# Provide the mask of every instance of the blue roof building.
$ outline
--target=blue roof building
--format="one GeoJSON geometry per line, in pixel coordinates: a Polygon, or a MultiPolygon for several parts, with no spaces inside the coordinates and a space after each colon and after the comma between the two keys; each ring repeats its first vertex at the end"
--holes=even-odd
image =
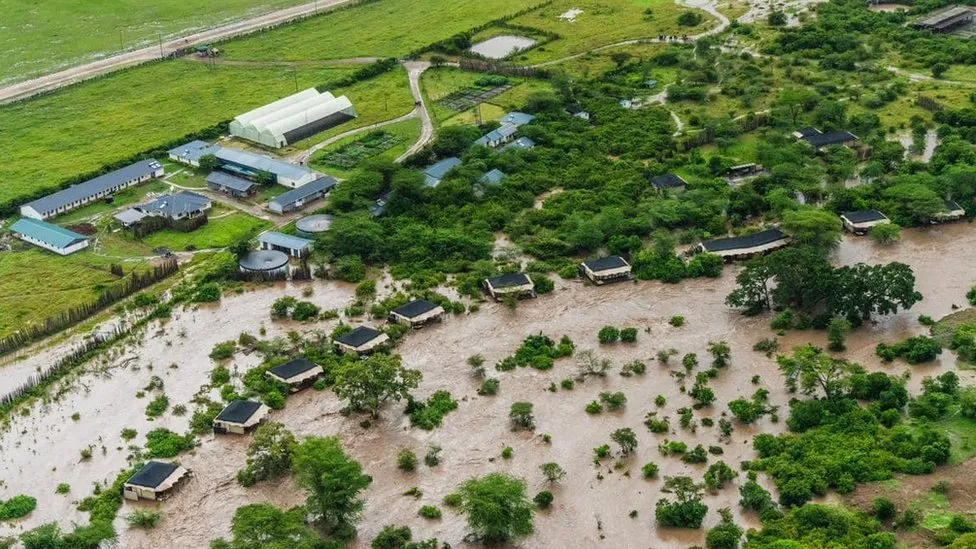
{"type": "Polygon", "coordinates": [[[168,151],[168,155],[171,160],[196,167],[199,167],[201,157],[210,154],[216,154],[222,147],[214,145],[199,140],[195,140],[174,148],[168,151]]]}
{"type": "Polygon", "coordinates": [[[308,239],[282,233],[270,231],[259,236],[258,241],[262,250],[277,250],[288,254],[293,257],[303,257],[308,254],[314,241],[308,239]]]}
{"type": "Polygon", "coordinates": [[[528,150],[534,148],[536,144],[533,140],[527,137],[521,137],[501,148],[502,151],[513,150],[528,150]]]}
{"type": "Polygon", "coordinates": [[[281,214],[300,209],[312,202],[327,195],[339,182],[334,178],[329,176],[324,176],[278,196],[270,201],[268,207],[276,213],[281,214]]]}
{"type": "Polygon", "coordinates": [[[497,185],[501,183],[505,177],[504,173],[496,168],[491,170],[487,172],[480,178],[480,182],[485,185],[497,185]]]}
{"type": "Polygon", "coordinates": [[[438,186],[445,176],[452,170],[463,163],[458,157],[450,157],[437,162],[424,170],[425,180],[425,184],[429,187],[433,188],[438,186]]]}
{"type": "Polygon", "coordinates": [[[277,183],[288,187],[297,188],[313,181],[319,174],[305,167],[257,154],[237,149],[220,148],[215,154],[224,170],[249,178],[253,178],[260,172],[267,172],[273,174],[277,183]]]}
{"type": "Polygon", "coordinates": [[[507,114],[499,121],[503,124],[511,124],[517,127],[531,122],[535,119],[534,115],[515,111],[507,114]]]}
{"type": "Polygon", "coordinates": [[[13,224],[10,229],[19,239],[65,256],[85,248],[89,245],[87,237],[56,225],[32,218],[22,218],[13,224]]]}

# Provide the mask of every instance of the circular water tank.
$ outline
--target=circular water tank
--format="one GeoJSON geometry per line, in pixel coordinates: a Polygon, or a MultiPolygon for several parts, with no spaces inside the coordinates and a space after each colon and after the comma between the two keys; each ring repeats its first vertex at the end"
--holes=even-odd
{"type": "Polygon", "coordinates": [[[286,268],[288,264],[289,258],[285,253],[275,250],[258,250],[250,252],[239,260],[240,269],[247,272],[272,272],[286,268]]]}
{"type": "Polygon", "coordinates": [[[334,216],[326,214],[319,214],[303,217],[296,222],[296,229],[299,235],[313,239],[329,230],[333,221],[334,216]]]}

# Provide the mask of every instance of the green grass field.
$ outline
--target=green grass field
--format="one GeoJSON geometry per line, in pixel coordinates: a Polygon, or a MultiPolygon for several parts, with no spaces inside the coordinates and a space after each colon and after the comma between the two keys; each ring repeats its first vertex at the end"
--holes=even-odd
{"type": "MultiPolygon", "coordinates": [[[[426,71],[422,78],[422,87],[436,123],[451,125],[476,123],[477,117],[476,108],[459,113],[436,102],[456,91],[472,86],[476,80],[483,77],[481,73],[446,67],[426,71]]],[[[514,87],[481,105],[481,121],[494,121],[504,116],[507,112],[521,108],[530,94],[537,91],[552,90],[551,86],[546,80],[511,78],[510,82],[514,87]]]]}
{"type": "Polygon", "coordinates": [[[0,143],[0,203],[5,203],[40,189],[52,189],[68,177],[98,169],[102,166],[235,116],[248,110],[295,92],[295,76],[301,89],[335,80],[355,69],[313,67],[281,68],[222,66],[212,70],[200,63],[188,61],[169,61],[122,72],[29,101],[0,107],[0,126],[4,136],[0,143]]]}
{"type": "Polygon", "coordinates": [[[164,247],[174,251],[183,251],[191,248],[198,249],[216,248],[229,246],[241,238],[252,237],[271,227],[272,223],[238,212],[216,218],[221,212],[212,212],[210,221],[201,228],[191,232],[185,233],[167,229],[152,234],[143,239],[143,243],[151,248],[164,247]]]}
{"type": "Polygon", "coordinates": [[[483,0],[476,2],[465,0],[425,0],[421,3],[411,0],[381,0],[351,9],[344,9],[276,30],[224,44],[225,54],[229,59],[294,61],[318,59],[334,59],[367,56],[374,57],[389,57],[398,56],[533,5],[532,0],[483,0]]]}
{"type": "Polygon", "coordinates": [[[550,5],[515,19],[512,23],[557,33],[563,37],[518,56],[517,60],[524,63],[538,63],[588,51],[596,47],[627,40],[655,37],[662,33],[676,35],[697,34],[715,26],[719,23],[705,12],[699,11],[703,16],[703,22],[696,27],[685,27],[678,25],[677,20],[680,14],[691,9],[679,6],[671,0],[556,0],[550,5]],[[571,22],[558,17],[572,9],[580,9],[584,12],[571,22]]]}
{"type": "MultiPolygon", "coordinates": [[[[399,143],[391,148],[369,159],[382,159],[393,160],[403,153],[416,142],[420,135],[421,129],[421,123],[419,119],[413,119],[383,127],[381,131],[394,135],[401,139],[399,143]]],[[[345,179],[356,172],[356,168],[348,169],[343,169],[324,163],[323,156],[328,153],[335,151],[345,145],[361,139],[367,134],[363,133],[339,141],[315,153],[311,159],[310,166],[315,169],[336,177],[345,179]]]]}
{"type": "Polygon", "coordinates": [[[0,0],[0,11],[3,15],[0,37],[0,83],[32,77],[68,66],[87,62],[126,49],[135,49],[156,44],[159,35],[164,40],[184,35],[231,20],[235,20],[301,3],[305,0],[223,0],[217,3],[200,1],[158,0],[150,2],[139,0],[104,0],[97,2],[62,0],[0,0]]]}

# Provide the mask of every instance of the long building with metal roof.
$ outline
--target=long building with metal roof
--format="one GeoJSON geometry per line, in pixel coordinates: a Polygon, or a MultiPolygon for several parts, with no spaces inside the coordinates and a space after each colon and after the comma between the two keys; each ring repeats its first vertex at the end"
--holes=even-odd
{"type": "Polygon", "coordinates": [[[32,218],[21,218],[9,228],[19,239],[51,251],[63,256],[82,250],[88,246],[88,240],[85,236],[53,224],[32,218]]]}
{"type": "Polygon", "coordinates": [[[164,168],[155,160],[149,159],[135,163],[33,201],[20,207],[20,212],[22,216],[41,220],[48,219],[108,196],[114,193],[150,179],[164,176],[164,168]]]}
{"type": "Polygon", "coordinates": [[[272,174],[278,184],[289,187],[296,188],[311,182],[316,179],[317,173],[305,167],[279,160],[266,156],[237,149],[221,148],[214,154],[224,170],[248,178],[255,178],[259,172],[267,172],[272,174]]]}
{"type": "Polygon", "coordinates": [[[278,196],[271,200],[268,205],[269,209],[276,213],[281,214],[300,209],[306,205],[327,195],[338,183],[336,179],[330,176],[324,176],[278,196]]]}

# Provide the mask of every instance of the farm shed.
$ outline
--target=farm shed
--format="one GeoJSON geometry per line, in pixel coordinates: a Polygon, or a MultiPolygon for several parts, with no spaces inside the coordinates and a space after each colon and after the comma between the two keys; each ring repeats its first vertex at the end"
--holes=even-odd
{"type": "Polygon", "coordinates": [[[734,260],[745,259],[774,250],[789,244],[789,237],[777,229],[771,228],[750,235],[712,240],[700,243],[697,251],[715,254],[727,260],[734,260]]]}
{"type": "Polygon", "coordinates": [[[877,225],[889,223],[889,219],[883,214],[877,210],[865,210],[859,211],[844,212],[840,215],[844,228],[856,235],[864,235],[872,228],[877,225]]]}
{"type": "Polygon", "coordinates": [[[176,464],[156,461],[149,461],[123,485],[123,494],[125,499],[136,501],[141,499],[154,500],[164,499],[169,495],[190,475],[188,470],[176,464]]]}
{"type": "Polygon", "coordinates": [[[220,162],[223,170],[248,178],[255,178],[260,172],[266,172],[273,175],[276,183],[288,187],[294,188],[302,186],[313,181],[318,177],[317,173],[307,168],[265,156],[237,149],[221,148],[214,154],[220,162]]]}
{"type": "Polygon", "coordinates": [[[429,322],[440,320],[445,312],[441,306],[427,300],[417,299],[392,310],[389,316],[389,321],[395,323],[400,323],[409,324],[415,328],[419,328],[429,322]]]}
{"type": "Polygon", "coordinates": [[[360,326],[335,340],[335,343],[341,353],[369,354],[378,347],[388,342],[389,338],[385,333],[367,326],[360,326]]]}
{"type": "Polygon", "coordinates": [[[314,88],[310,88],[238,116],[229,125],[229,134],[272,148],[280,148],[294,143],[357,117],[356,109],[346,96],[336,97],[329,92],[320,93],[314,88]]]}
{"type": "Polygon", "coordinates": [[[87,237],[56,225],[32,218],[21,218],[9,228],[16,237],[24,241],[54,252],[60,255],[65,256],[88,247],[89,243],[87,237]]]}
{"type": "Polygon", "coordinates": [[[213,421],[213,433],[218,434],[245,434],[252,431],[264,421],[270,412],[270,408],[261,403],[247,400],[234,400],[223,409],[213,421]]]}
{"type": "Polygon", "coordinates": [[[308,204],[326,196],[339,183],[336,179],[330,176],[323,176],[292,190],[284,193],[276,197],[269,202],[268,208],[276,213],[281,214],[296,210],[301,209],[308,204]]]}
{"type": "Polygon", "coordinates": [[[499,300],[508,295],[515,295],[518,297],[536,297],[535,286],[531,279],[527,274],[521,273],[512,273],[489,278],[483,282],[484,289],[494,299],[499,300]]]}
{"type": "Polygon", "coordinates": [[[312,385],[317,379],[323,375],[322,367],[302,357],[298,357],[278,366],[273,367],[265,373],[271,379],[288,385],[289,392],[293,393],[312,385]]]}
{"type": "Polygon", "coordinates": [[[598,285],[614,282],[629,280],[632,278],[632,270],[630,264],[621,257],[617,256],[609,256],[599,259],[585,262],[580,265],[580,269],[583,275],[598,285]]]}
{"type": "Polygon", "coordinates": [[[262,250],[275,250],[286,253],[292,257],[299,258],[306,256],[311,249],[313,241],[295,236],[273,231],[269,231],[259,236],[258,241],[262,250]]]}
{"type": "Polygon", "coordinates": [[[246,197],[254,193],[257,188],[256,182],[221,171],[214,171],[207,175],[206,180],[208,187],[212,190],[240,198],[246,197]]]}
{"type": "Polygon", "coordinates": [[[453,169],[462,164],[462,161],[456,157],[450,157],[439,161],[432,165],[424,169],[425,183],[427,186],[432,188],[437,187],[446,175],[453,169]]]}
{"type": "Polygon", "coordinates": [[[20,207],[20,212],[22,216],[42,220],[47,219],[85,205],[96,200],[109,196],[116,192],[156,177],[163,177],[164,168],[154,159],[140,161],[120,169],[105,174],[33,201],[20,207]]]}

